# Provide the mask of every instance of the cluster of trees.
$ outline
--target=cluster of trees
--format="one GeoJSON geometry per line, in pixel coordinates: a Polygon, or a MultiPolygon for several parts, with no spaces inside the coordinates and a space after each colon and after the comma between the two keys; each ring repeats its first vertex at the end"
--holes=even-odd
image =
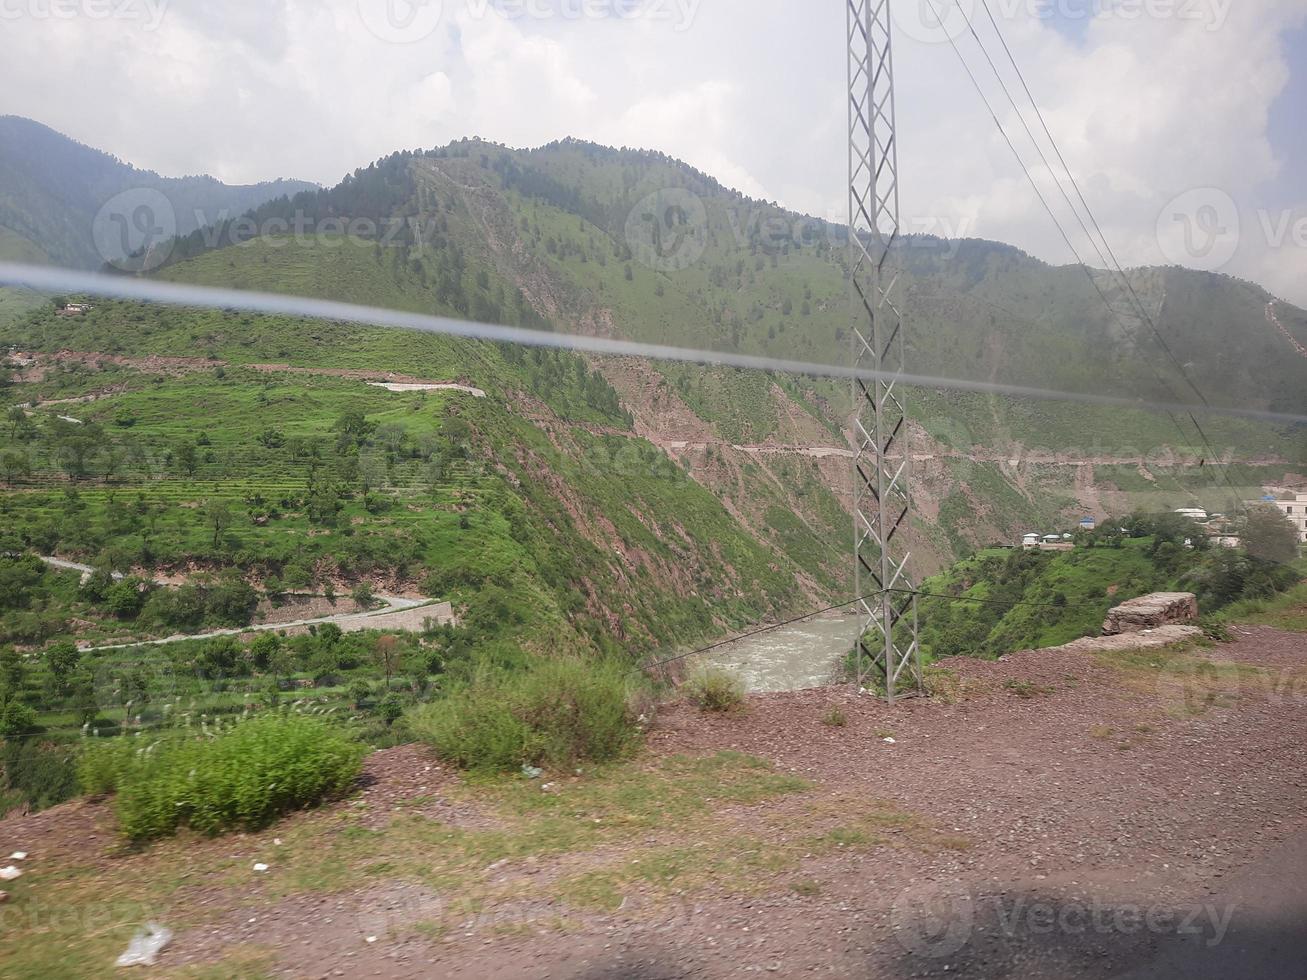
{"type": "Polygon", "coordinates": [[[1292,564],[1299,552],[1293,527],[1276,508],[1253,508],[1239,525],[1246,546],[1238,550],[1212,546],[1203,528],[1185,516],[1172,513],[1138,513],[1077,536],[1082,549],[1122,549],[1127,538],[1147,540],[1136,553],[1148,560],[1142,569],[1134,556],[1123,556],[1112,594],[1071,601],[1067,594],[1075,565],[1086,550],[1063,555],[1022,550],[972,559],[950,574],[947,589],[959,597],[981,584],[984,602],[940,598],[921,600],[922,642],[934,657],[961,655],[995,656],[1032,644],[1039,632],[1065,622],[1069,626],[1100,622],[1110,605],[1149,592],[1176,588],[1196,593],[1203,613],[1212,613],[1241,600],[1270,598],[1301,580],[1292,564]],[[1057,576],[1047,574],[1054,567],[1063,569],[1057,576]]]}

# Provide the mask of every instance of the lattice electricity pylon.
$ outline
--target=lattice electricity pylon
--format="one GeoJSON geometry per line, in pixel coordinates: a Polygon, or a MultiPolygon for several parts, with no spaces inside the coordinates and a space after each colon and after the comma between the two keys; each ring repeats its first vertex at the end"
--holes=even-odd
{"type": "Polygon", "coordinates": [[[854,311],[853,368],[881,372],[872,380],[856,374],[852,385],[855,400],[854,521],[855,595],[863,597],[858,608],[865,618],[854,650],[858,685],[878,688],[890,703],[905,692],[923,690],[916,597],[908,572],[909,553],[903,546],[911,512],[910,463],[907,416],[896,378],[902,372],[904,352],[903,320],[895,298],[899,281],[890,255],[900,233],[890,0],[847,0],[849,112],[849,255],[854,311]]]}

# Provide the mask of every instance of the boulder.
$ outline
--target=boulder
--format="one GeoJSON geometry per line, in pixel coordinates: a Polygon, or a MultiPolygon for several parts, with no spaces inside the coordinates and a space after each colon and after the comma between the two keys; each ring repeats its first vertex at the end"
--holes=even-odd
{"type": "Polygon", "coordinates": [[[1131,600],[1111,610],[1103,627],[1103,635],[1110,636],[1145,631],[1171,625],[1195,623],[1200,616],[1196,595],[1189,593],[1157,593],[1131,600]]]}

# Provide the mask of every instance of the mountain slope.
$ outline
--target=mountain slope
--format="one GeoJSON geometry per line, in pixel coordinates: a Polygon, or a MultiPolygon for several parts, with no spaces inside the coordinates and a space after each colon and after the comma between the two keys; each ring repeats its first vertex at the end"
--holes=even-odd
{"type": "MultiPolygon", "coordinates": [[[[237,228],[191,237],[175,249],[170,278],[311,293],[486,320],[514,320],[521,305],[562,330],[842,364],[850,342],[842,229],[743,197],[670,157],[567,141],[526,152],[465,140],[424,154],[394,154],[332,189],[268,204],[256,212],[253,230],[294,222],[311,230],[290,243],[275,235],[213,252],[210,242],[240,240],[237,228]],[[326,272],[341,224],[358,219],[374,223],[377,268],[364,283],[326,272]],[[477,286],[479,276],[496,284],[490,294],[477,286]]],[[[1132,302],[1099,273],[1097,287],[1080,267],[1050,267],[1006,245],[909,237],[900,253],[912,372],[1149,399],[1197,401],[1187,374],[1211,404],[1294,412],[1307,410],[1307,359],[1296,355],[1290,337],[1307,338],[1307,315],[1238,280],[1177,269],[1133,269],[1130,283],[1164,339],[1128,310],[1132,302]],[[1103,307],[1099,289],[1106,291],[1117,316],[1103,307]]],[[[950,467],[926,466],[922,510],[931,515],[952,495],[973,512],[958,540],[947,541],[923,526],[928,552],[945,559],[961,545],[1011,537],[1032,519],[1048,520],[1124,503],[1129,481],[1094,483],[1092,469],[1055,470],[1057,453],[1130,469],[1137,459],[1152,489],[1226,508],[1232,493],[1218,475],[1196,464],[1212,454],[1186,419],[1182,427],[1165,414],[911,391],[921,453],[935,457],[962,453],[977,486],[967,488],[950,467]],[[1000,462],[1023,456],[1046,459],[1053,471],[1005,472],[1000,462]],[[1193,473],[1148,459],[1190,460],[1193,473]],[[985,516],[984,498],[1010,500],[985,516]]],[[[642,371],[595,360],[635,415],[642,431],[720,493],[731,484],[733,466],[759,462],[735,446],[843,447],[850,395],[844,384],[669,365],[642,371]]],[[[1276,427],[1211,417],[1202,424],[1217,453],[1278,466],[1298,436],[1276,427]]],[[[848,498],[847,467],[790,458],[848,498]]],[[[1286,473],[1250,473],[1252,488],[1286,473]]],[[[826,520],[825,531],[839,537],[844,530],[826,520]]]]}
{"type": "MultiPolygon", "coordinates": [[[[287,292],[527,326],[841,363],[849,342],[841,230],[741,196],[670,158],[567,141],[529,152],[466,141],[425,154],[394,154],[333,187],[264,203],[245,221],[196,231],[173,244],[169,265],[154,273],[173,280],[287,292]]],[[[577,358],[292,321],[103,304],[86,317],[68,319],[46,311],[0,337],[21,346],[141,356],[186,353],[237,366],[277,361],[301,369],[392,371],[477,384],[513,427],[486,424],[476,448],[509,488],[494,507],[522,503],[562,550],[583,539],[601,555],[628,551],[639,529],[608,532],[632,518],[654,535],[662,564],[640,595],[651,602],[666,596],[703,631],[742,618],[744,604],[712,620],[723,597],[764,590],[751,609],[757,616],[847,593],[851,474],[847,456],[850,396],[847,385],[812,379],[612,358],[577,358]],[[674,518],[707,489],[718,516],[678,530],[674,518]],[[670,465],[694,480],[639,488],[670,465]],[[585,378],[582,398],[558,388],[559,375],[585,378]],[[526,451],[543,431],[550,453],[526,451]]],[[[910,536],[920,575],[977,546],[1143,505],[1228,507],[1234,495],[1201,460],[1208,452],[1163,414],[925,391],[910,392],[919,512],[910,536]]],[[[1074,390],[1177,398],[1184,392],[1146,324],[1108,315],[1083,270],[1054,268],[995,243],[907,239],[902,250],[911,370],[1074,390]]],[[[1307,317],[1242,282],[1176,270],[1138,270],[1131,280],[1172,347],[1194,357],[1192,372],[1215,403],[1302,411],[1307,359],[1286,357],[1287,336],[1307,336],[1307,317]],[[1221,344],[1241,336],[1236,364],[1221,344]]],[[[1235,477],[1250,487],[1295,476],[1283,427],[1211,418],[1204,432],[1239,465],[1235,477]]],[[[553,589],[590,596],[587,616],[649,631],[655,617],[620,596],[630,585],[621,564],[595,558],[557,576],[553,589]]],[[[95,414],[108,419],[114,395],[95,414]]]]}
{"type": "Polygon", "coordinates": [[[140,246],[149,232],[124,203],[125,224],[104,227],[97,246],[93,225],[102,208],[125,192],[135,192],[143,203],[155,206],[162,199],[169,208],[150,215],[154,227],[185,234],[229,215],[235,216],[278,196],[294,194],[314,186],[304,181],[282,180],[248,186],[228,186],[208,176],[168,178],[130,166],[105,153],[85,146],[33,121],[12,115],[0,117],[0,256],[29,261],[45,258],[60,265],[89,269],[119,258],[140,246]]]}

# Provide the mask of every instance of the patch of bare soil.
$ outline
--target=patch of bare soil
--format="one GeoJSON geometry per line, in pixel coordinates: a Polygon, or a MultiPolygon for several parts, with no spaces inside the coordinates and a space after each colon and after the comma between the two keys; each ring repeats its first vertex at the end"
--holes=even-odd
{"type": "MultiPolygon", "coordinates": [[[[1192,653],[1237,672],[1236,690],[1210,700],[1175,693],[1175,652],[1107,653],[1068,649],[1017,654],[998,662],[948,660],[936,672],[947,697],[905,699],[893,708],[844,688],[755,696],[740,713],[713,716],[681,702],[666,709],[648,740],[650,758],[731,750],[758,756],[815,784],[813,791],[727,814],[744,831],[785,835],[784,815],[855,814],[888,806],[914,815],[946,846],[901,846],[891,834],[883,844],[812,851],[797,869],[761,870],[749,890],[710,886],[672,895],[633,885],[615,912],[582,911],[556,902],[533,906],[511,897],[436,934],[402,927],[434,918],[454,896],[373,877],[346,894],[272,899],[251,885],[247,901],[227,891],[216,897],[214,920],[179,936],[168,965],[212,961],[229,949],[257,943],[278,951],[277,976],[666,978],[824,975],[881,978],[936,975],[1015,978],[1110,977],[1150,959],[1189,925],[1216,942],[1223,895],[1242,894],[1225,883],[1307,832],[1303,803],[1307,777],[1305,686],[1248,679],[1294,676],[1307,665],[1307,637],[1263,628],[1240,628],[1233,643],[1192,653]],[[833,708],[844,715],[842,728],[827,723],[833,708]]],[[[485,819],[424,751],[410,747],[375,754],[368,762],[367,798],[377,815],[411,806],[453,826],[485,819]]],[[[0,842],[21,841],[32,851],[106,860],[105,832],[99,806],[75,804],[0,825],[0,842]]],[[[257,851],[258,837],[199,844],[257,851]]]]}

